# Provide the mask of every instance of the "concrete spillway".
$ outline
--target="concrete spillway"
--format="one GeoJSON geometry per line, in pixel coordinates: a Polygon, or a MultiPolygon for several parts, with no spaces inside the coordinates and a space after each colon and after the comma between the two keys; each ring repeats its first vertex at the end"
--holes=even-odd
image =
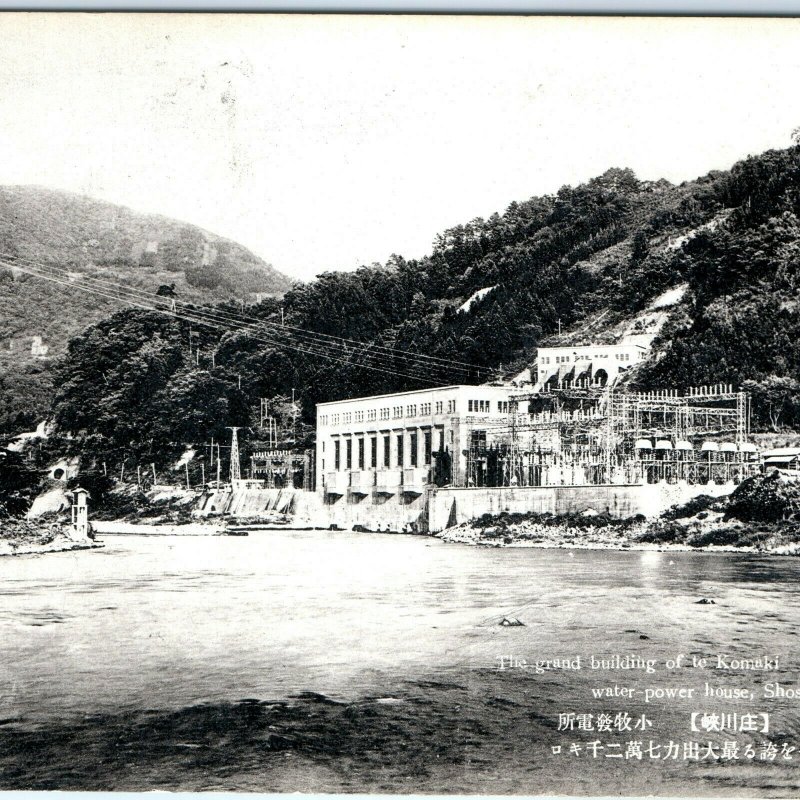
{"type": "Polygon", "coordinates": [[[242,518],[256,518],[277,514],[291,515],[296,522],[311,525],[324,522],[317,513],[321,503],[317,494],[297,489],[286,489],[264,488],[246,484],[232,488],[228,486],[218,490],[205,493],[199,500],[197,512],[199,516],[212,516],[223,515],[242,518]]]}
{"type": "Polygon", "coordinates": [[[230,495],[230,500],[226,512],[232,516],[243,517],[253,517],[268,513],[276,513],[289,514],[293,512],[295,490],[275,489],[257,489],[250,488],[232,491],[230,495]]]}
{"type": "Polygon", "coordinates": [[[199,504],[199,510],[201,514],[222,514],[234,516],[246,516],[255,517],[269,513],[291,513],[294,506],[294,498],[295,490],[275,489],[248,487],[232,489],[228,488],[210,492],[202,497],[199,504]]]}

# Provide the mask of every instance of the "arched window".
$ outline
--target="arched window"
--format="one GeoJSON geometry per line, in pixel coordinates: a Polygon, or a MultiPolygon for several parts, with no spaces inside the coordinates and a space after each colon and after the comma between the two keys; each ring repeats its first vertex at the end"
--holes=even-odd
{"type": "Polygon", "coordinates": [[[596,386],[602,387],[606,386],[608,380],[608,376],[607,372],[603,369],[598,369],[594,374],[594,382],[596,386]]]}

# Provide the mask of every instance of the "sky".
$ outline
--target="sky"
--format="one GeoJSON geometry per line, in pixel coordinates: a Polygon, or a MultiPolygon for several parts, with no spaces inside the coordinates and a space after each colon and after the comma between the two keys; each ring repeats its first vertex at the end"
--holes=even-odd
{"type": "Polygon", "coordinates": [[[1,14],[0,23],[0,184],[36,184],[72,191],[190,222],[243,244],[292,278],[308,280],[318,273],[385,261],[394,252],[411,259],[427,254],[438,231],[505,209],[509,203],[587,180],[613,166],[633,168],[641,179],[688,180],[772,147],[787,147],[800,116],[800,20],[624,18],[54,14],[1,14]]]}

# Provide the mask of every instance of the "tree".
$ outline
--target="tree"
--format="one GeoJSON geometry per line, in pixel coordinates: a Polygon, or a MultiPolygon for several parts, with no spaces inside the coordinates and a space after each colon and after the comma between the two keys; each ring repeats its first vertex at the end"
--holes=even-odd
{"type": "Polygon", "coordinates": [[[26,464],[20,454],[0,447],[0,518],[7,516],[20,516],[25,513],[30,506],[37,485],[40,479],[39,473],[26,464]]]}
{"type": "Polygon", "coordinates": [[[232,384],[203,370],[182,370],[174,375],[165,386],[153,398],[150,408],[153,422],[149,427],[155,448],[169,452],[182,447],[206,441],[213,435],[218,439],[225,435],[225,428],[230,425],[245,426],[249,423],[246,400],[232,384]]]}
{"type": "Polygon", "coordinates": [[[649,250],[649,240],[646,232],[642,227],[636,231],[633,238],[631,254],[630,260],[632,265],[637,265],[644,261],[648,254],[649,250]]]}
{"type": "Polygon", "coordinates": [[[776,432],[780,429],[782,422],[797,422],[800,415],[800,381],[793,377],[780,377],[771,375],[761,381],[746,380],[742,387],[752,395],[754,409],[758,417],[763,421],[768,421],[772,430],[776,432]]]}

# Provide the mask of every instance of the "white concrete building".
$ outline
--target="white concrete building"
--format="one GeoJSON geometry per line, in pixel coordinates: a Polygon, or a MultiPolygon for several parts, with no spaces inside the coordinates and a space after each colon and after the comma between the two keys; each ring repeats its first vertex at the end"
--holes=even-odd
{"type": "Polygon", "coordinates": [[[550,347],[538,349],[536,364],[531,370],[534,381],[534,391],[541,392],[550,388],[591,387],[600,387],[615,383],[623,372],[647,358],[650,349],[637,343],[625,344],[550,347]]]}
{"type": "Polygon", "coordinates": [[[475,427],[485,429],[488,424],[501,422],[517,411],[514,386],[454,385],[431,389],[337,401],[319,404],[317,411],[316,487],[328,504],[384,504],[391,502],[409,506],[433,481],[455,485],[464,485],[469,434],[475,427]]]}

